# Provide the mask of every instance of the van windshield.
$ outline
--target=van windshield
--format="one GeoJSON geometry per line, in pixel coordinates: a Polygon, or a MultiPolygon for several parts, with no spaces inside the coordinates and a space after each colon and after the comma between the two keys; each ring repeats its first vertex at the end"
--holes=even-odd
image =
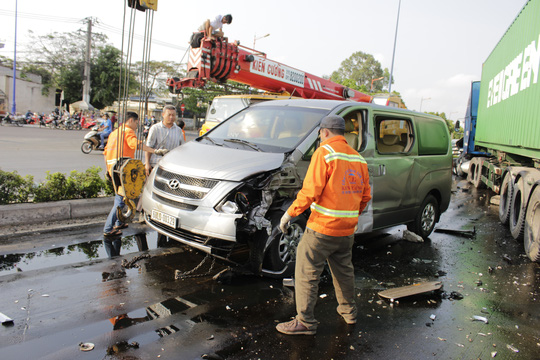
{"type": "Polygon", "coordinates": [[[258,106],[248,108],[230,118],[202,137],[203,139],[207,137],[213,142],[221,142],[224,146],[270,152],[287,152],[294,149],[319,123],[323,116],[327,114],[327,110],[318,109],[287,107],[258,106]]]}
{"type": "Polygon", "coordinates": [[[205,120],[212,122],[220,122],[239,111],[247,107],[250,103],[250,99],[246,98],[220,98],[216,97],[212,102],[211,106],[208,110],[207,115],[205,120]]]}

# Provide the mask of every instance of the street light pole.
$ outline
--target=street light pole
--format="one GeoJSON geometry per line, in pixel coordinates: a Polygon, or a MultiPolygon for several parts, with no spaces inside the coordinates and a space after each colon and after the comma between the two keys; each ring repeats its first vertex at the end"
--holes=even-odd
{"type": "Polygon", "coordinates": [[[16,7],[15,12],[15,34],[14,49],[13,70],[13,88],[12,99],[13,97],[12,104],[12,111],[13,116],[15,116],[16,110],[16,57],[17,35],[17,8],[18,8],[17,4],[17,0],[15,2],[16,7]]]}
{"type": "Polygon", "coordinates": [[[401,0],[399,0],[398,11],[396,25],[395,36],[394,43],[392,60],[390,77],[389,78],[389,92],[390,96],[392,92],[391,90],[392,86],[393,74],[394,65],[395,51],[396,47],[398,30],[399,18],[401,2],[401,0]]]}
{"type": "Polygon", "coordinates": [[[269,32],[268,34],[265,35],[260,37],[256,37],[256,35],[254,35],[253,48],[254,49],[255,49],[255,45],[256,41],[257,40],[270,36],[269,32]]]}
{"type": "Polygon", "coordinates": [[[422,97],[421,100],[421,102],[419,112],[421,112],[422,105],[424,100],[428,100],[432,99],[430,97],[426,98],[422,97]]]}

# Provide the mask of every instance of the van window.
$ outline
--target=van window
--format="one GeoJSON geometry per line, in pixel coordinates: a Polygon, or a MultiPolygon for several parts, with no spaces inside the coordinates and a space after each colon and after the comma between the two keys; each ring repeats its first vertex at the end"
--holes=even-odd
{"type": "Polygon", "coordinates": [[[389,118],[381,116],[377,116],[375,120],[377,132],[376,136],[377,140],[376,143],[377,149],[380,154],[386,154],[405,153],[409,152],[412,146],[413,133],[411,123],[409,119],[389,118]]]}
{"type": "Polygon", "coordinates": [[[435,120],[433,119],[417,117],[416,122],[418,133],[418,151],[419,155],[442,155],[447,154],[449,147],[449,141],[447,125],[441,121],[435,120]]]}

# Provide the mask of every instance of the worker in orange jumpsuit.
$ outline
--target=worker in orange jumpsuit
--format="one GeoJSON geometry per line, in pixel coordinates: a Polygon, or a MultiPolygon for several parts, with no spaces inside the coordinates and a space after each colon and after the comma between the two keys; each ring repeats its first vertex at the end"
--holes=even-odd
{"type": "MultiPolygon", "coordinates": [[[[138,126],[138,114],[131,112],[127,112],[126,115],[125,123],[115,130],[109,135],[108,142],[104,151],[105,158],[108,174],[112,177],[112,169],[120,157],[133,158],[138,145],[141,145],[142,150],[159,155],[163,155],[167,153],[168,149],[154,149],[144,144],[143,140],[138,140],[135,132],[138,126]],[[117,144],[122,140],[122,151],[119,155],[117,152],[118,147],[117,144]]],[[[104,236],[108,237],[113,236],[118,236],[122,235],[121,229],[126,228],[128,224],[122,223],[118,220],[116,210],[119,205],[122,209],[125,205],[122,195],[116,194],[113,207],[106,221],[104,228],[104,236]]]]}
{"type": "Polygon", "coordinates": [[[320,130],[321,145],[313,154],[303,185],[295,200],[282,217],[280,223],[280,230],[285,233],[291,220],[311,207],[311,213],[307,223],[306,230],[297,248],[295,271],[295,292],[297,316],[291,321],[278,324],[276,328],[279,332],[290,335],[314,335],[317,329],[317,321],[314,316],[314,309],[317,301],[320,276],[327,260],[332,276],[338,305],[337,312],[342,316],[346,323],[351,325],[356,323],[357,310],[355,300],[354,268],[352,262],[352,249],[359,216],[371,199],[368,170],[365,160],[348,145],[344,137],[345,123],[342,117],[330,114],[321,121],[320,130]]]}

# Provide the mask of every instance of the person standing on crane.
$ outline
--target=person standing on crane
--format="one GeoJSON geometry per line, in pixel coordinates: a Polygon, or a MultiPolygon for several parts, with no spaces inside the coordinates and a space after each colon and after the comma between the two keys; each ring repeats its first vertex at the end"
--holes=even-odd
{"type": "Polygon", "coordinates": [[[306,226],[306,230],[297,248],[295,271],[295,292],[297,316],[291,321],[278,324],[276,328],[279,332],[290,335],[315,335],[318,324],[313,314],[317,299],[320,276],[327,260],[332,276],[338,305],[337,310],[347,324],[355,324],[357,313],[355,294],[354,268],[352,262],[352,249],[359,216],[372,198],[367,165],[363,157],[348,145],[344,137],[345,121],[341,116],[331,115],[322,119],[320,129],[321,146],[314,152],[302,187],[295,200],[280,220],[280,230],[285,233],[291,220],[311,207],[311,213],[306,226]]]}
{"type": "Polygon", "coordinates": [[[224,36],[224,33],[222,29],[224,24],[231,24],[232,20],[232,15],[228,14],[223,16],[218,14],[213,20],[208,19],[199,27],[198,31],[204,31],[206,36],[207,37],[212,40],[219,38],[224,36]]]}
{"type": "MultiPolygon", "coordinates": [[[[168,149],[154,149],[145,145],[142,141],[137,139],[136,132],[138,125],[139,118],[137,113],[133,112],[127,112],[125,122],[110,134],[104,153],[108,173],[111,178],[113,177],[112,171],[114,166],[118,161],[120,157],[127,158],[133,158],[138,145],[141,145],[143,151],[158,155],[163,155],[167,153],[168,149]],[[121,141],[122,143],[119,147],[117,144],[121,141]],[[120,152],[118,155],[118,149],[120,152]]],[[[124,208],[125,205],[123,196],[117,193],[114,200],[114,204],[109,214],[104,227],[104,236],[106,237],[123,235],[121,229],[126,228],[127,224],[119,222],[117,215],[117,207],[124,208]]]]}

